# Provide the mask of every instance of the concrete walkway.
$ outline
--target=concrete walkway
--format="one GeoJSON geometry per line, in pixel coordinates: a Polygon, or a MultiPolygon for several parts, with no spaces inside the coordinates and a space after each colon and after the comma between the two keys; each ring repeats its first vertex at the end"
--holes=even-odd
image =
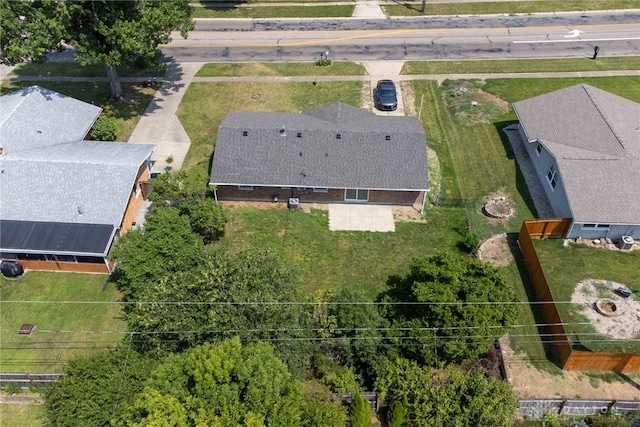
{"type": "Polygon", "coordinates": [[[129,138],[129,142],[138,143],[154,143],[157,147],[151,158],[153,171],[174,170],[180,169],[189,149],[191,142],[176,114],[177,110],[188,87],[193,78],[202,65],[201,63],[168,63],[165,81],[158,90],[153,100],[149,105],[129,138]]]}
{"type": "Polygon", "coordinates": [[[379,19],[388,17],[384,13],[379,5],[379,0],[357,0],[352,16],[354,18],[359,18],[364,19],[375,18],[379,19]]]}

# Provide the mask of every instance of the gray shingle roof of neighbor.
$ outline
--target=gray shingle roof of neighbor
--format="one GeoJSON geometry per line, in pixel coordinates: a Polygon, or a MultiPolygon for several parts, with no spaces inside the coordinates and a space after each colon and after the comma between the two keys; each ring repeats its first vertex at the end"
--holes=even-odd
{"type": "Polygon", "coordinates": [[[0,157],[0,199],[2,203],[0,207],[0,219],[9,220],[80,223],[85,224],[108,224],[119,227],[140,166],[148,159],[154,149],[154,145],[104,142],[81,141],[44,147],[38,150],[13,152],[0,157]]]}
{"type": "Polygon", "coordinates": [[[512,104],[529,140],[539,140],[557,160],[558,168],[575,220],[579,222],[640,224],[640,130],[640,104],[586,84],[580,84],[512,104]]]}
{"type": "Polygon", "coordinates": [[[38,149],[44,146],[82,140],[89,131],[101,112],[101,108],[36,85],[3,95],[0,99],[0,144],[7,153],[19,150],[25,150],[38,149]]]}
{"type": "Polygon", "coordinates": [[[382,116],[342,103],[333,103],[322,107],[297,113],[230,112],[219,127],[212,167],[210,184],[379,189],[408,190],[428,190],[428,181],[425,132],[418,120],[412,117],[382,116]]]}

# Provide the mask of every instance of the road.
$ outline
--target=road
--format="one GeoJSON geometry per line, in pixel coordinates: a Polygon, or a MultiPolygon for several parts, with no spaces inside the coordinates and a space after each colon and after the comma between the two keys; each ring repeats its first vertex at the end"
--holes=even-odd
{"type": "Polygon", "coordinates": [[[331,59],[349,61],[443,59],[524,58],[570,57],[590,57],[597,45],[602,56],[640,54],[640,24],[634,23],[595,24],[571,26],[561,25],[514,27],[433,28],[417,29],[326,30],[286,31],[280,30],[258,31],[192,31],[186,41],[177,35],[172,43],[161,48],[164,53],[180,62],[255,61],[289,61],[312,60],[318,58],[321,52],[328,52],[331,59]]]}

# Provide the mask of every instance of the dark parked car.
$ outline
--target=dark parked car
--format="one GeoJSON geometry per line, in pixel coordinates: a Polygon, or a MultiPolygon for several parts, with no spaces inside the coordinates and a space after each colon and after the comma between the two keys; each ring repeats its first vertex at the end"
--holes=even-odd
{"type": "Polygon", "coordinates": [[[615,289],[615,293],[624,298],[628,298],[633,294],[628,289],[621,287],[617,287],[619,288],[615,289]]]}
{"type": "Polygon", "coordinates": [[[380,80],[377,84],[375,94],[375,100],[376,108],[382,111],[393,111],[397,109],[397,94],[395,84],[390,80],[380,80]]]}
{"type": "Polygon", "coordinates": [[[20,263],[11,261],[0,261],[0,270],[3,276],[7,278],[20,278],[24,273],[23,267],[20,263]]]}

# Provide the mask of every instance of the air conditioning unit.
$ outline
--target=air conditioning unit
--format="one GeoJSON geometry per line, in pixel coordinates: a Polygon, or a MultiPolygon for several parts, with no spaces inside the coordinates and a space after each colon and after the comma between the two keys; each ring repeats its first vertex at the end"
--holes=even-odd
{"type": "Polygon", "coordinates": [[[297,198],[289,198],[288,201],[287,205],[288,209],[292,210],[296,210],[299,209],[299,199],[297,198]]]}
{"type": "Polygon", "coordinates": [[[632,236],[622,236],[620,242],[619,240],[618,247],[622,250],[629,250],[633,247],[634,243],[634,240],[632,236]]]}

